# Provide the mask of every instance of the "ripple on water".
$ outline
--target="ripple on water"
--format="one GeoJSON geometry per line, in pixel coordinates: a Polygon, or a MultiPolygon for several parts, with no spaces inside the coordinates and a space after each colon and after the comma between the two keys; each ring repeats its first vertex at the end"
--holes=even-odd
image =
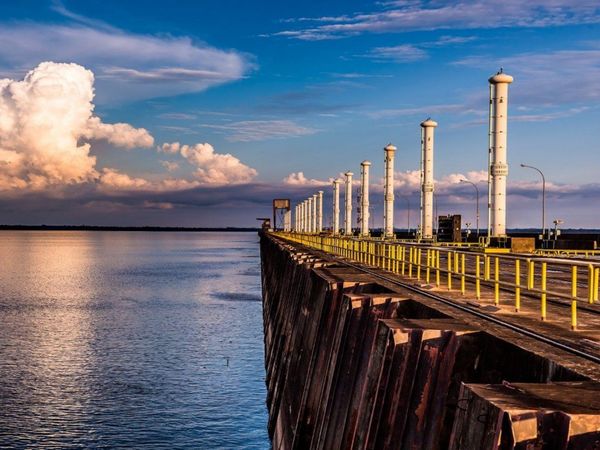
{"type": "Polygon", "coordinates": [[[257,239],[254,233],[226,233],[24,232],[0,232],[0,260],[7,262],[0,269],[0,447],[35,448],[230,448],[265,449],[270,447],[266,427],[261,298],[257,239]]]}

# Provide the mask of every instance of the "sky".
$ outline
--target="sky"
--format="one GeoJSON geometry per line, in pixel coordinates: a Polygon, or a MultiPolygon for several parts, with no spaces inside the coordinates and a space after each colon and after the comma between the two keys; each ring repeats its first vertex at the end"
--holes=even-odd
{"type": "Polygon", "coordinates": [[[331,180],[349,170],[359,175],[361,160],[371,160],[373,226],[382,226],[383,147],[390,142],[396,146],[396,227],[418,226],[419,202],[420,122],[431,116],[436,122],[435,167],[437,214],[462,213],[465,222],[475,223],[475,189],[460,179],[475,181],[481,193],[481,227],[486,228],[489,77],[501,68],[515,78],[509,92],[507,227],[541,227],[541,179],[537,172],[519,166],[522,162],[539,168],[545,173],[547,223],[560,218],[568,228],[600,228],[600,185],[597,174],[600,163],[600,4],[596,1],[530,0],[444,2],[433,0],[295,2],[285,1],[79,1],[23,0],[0,2],[0,224],[30,224],[194,226],[256,226],[256,217],[270,216],[272,198],[290,198],[293,204],[322,189],[325,194],[325,224],[331,221],[331,180]]]}

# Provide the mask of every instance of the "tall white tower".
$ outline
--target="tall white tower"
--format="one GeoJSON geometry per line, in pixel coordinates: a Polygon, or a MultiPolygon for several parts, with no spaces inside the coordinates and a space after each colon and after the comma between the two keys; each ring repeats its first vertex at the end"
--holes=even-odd
{"type": "Polygon", "coordinates": [[[307,199],[308,204],[308,230],[309,234],[314,232],[313,226],[314,212],[314,204],[313,206],[314,201],[314,200],[312,196],[307,199]]]}
{"type": "Polygon", "coordinates": [[[384,165],[385,165],[384,174],[384,237],[387,238],[394,237],[394,160],[396,148],[390,142],[384,149],[385,154],[384,165]]]}
{"type": "Polygon", "coordinates": [[[305,203],[304,201],[300,203],[300,230],[303,234],[305,231],[305,203]]]}
{"type": "Polygon", "coordinates": [[[346,172],[344,175],[346,176],[345,185],[345,221],[344,226],[346,235],[352,235],[352,178],[354,174],[351,172],[346,172]]]}
{"type": "Polygon", "coordinates": [[[434,131],[438,124],[429,118],[420,124],[422,128],[421,150],[421,237],[424,239],[433,239],[433,203],[434,181],[433,169],[434,147],[434,131]]]}
{"type": "Polygon", "coordinates": [[[321,233],[323,229],[323,191],[319,190],[321,191],[318,191],[318,198],[317,217],[317,233],[321,233]]]}
{"type": "Polygon", "coordinates": [[[371,163],[365,160],[361,164],[361,215],[360,219],[361,229],[360,236],[369,236],[369,216],[370,218],[369,209],[369,170],[371,163]]]}
{"type": "Polygon", "coordinates": [[[513,82],[513,77],[504,73],[501,69],[497,74],[489,78],[490,88],[490,125],[489,136],[490,140],[489,157],[489,202],[489,237],[501,237],[506,236],[506,179],[508,174],[507,155],[507,117],[508,95],[508,85],[513,82]]]}
{"type": "Polygon", "coordinates": [[[317,232],[317,217],[318,207],[317,209],[318,194],[313,194],[312,199],[312,222],[311,224],[312,232],[315,233],[317,232]]]}
{"type": "Polygon", "coordinates": [[[339,191],[341,180],[336,178],[333,182],[333,207],[332,230],[332,234],[335,235],[339,234],[339,230],[340,228],[339,224],[340,206],[339,201],[340,203],[340,198],[339,191]]]}
{"type": "Polygon", "coordinates": [[[303,232],[305,233],[309,232],[308,225],[308,202],[306,199],[303,203],[303,222],[304,220],[303,228],[303,232]]]}

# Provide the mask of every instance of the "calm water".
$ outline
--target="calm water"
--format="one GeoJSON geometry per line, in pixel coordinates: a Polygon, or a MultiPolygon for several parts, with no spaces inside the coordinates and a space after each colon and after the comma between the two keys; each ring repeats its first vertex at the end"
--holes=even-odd
{"type": "Polygon", "coordinates": [[[0,232],[0,447],[89,448],[229,448],[262,449],[270,447],[266,430],[266,419],[258,239],[255,233],[42,232],[5,231],[0,232]]]}

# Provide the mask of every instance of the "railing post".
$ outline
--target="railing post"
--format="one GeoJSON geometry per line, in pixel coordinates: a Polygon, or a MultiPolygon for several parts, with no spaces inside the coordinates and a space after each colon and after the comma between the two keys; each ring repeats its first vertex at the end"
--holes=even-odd
{"type": "Polygon", "coordinates": [[[455,251],[453,256],[454,268],[454,272],[455,274],[459,274],[459,254],[455,251]]]}
{"type": "Polygon", "coordinates": [[[594,282],[594,302],[597,302],[599,298],[599,290],[600,272],[600,268],[595,268],[594,271],[595,271],[594,282]]]}
{"type": "Polygon", "coordinates": [[[515,311],[518,312],[520,311],[520,295],[521,291],[520,282],[520,261],[519,259],[515,259],[515,311]]]}
{"type": "Polygon", "coordinates": [[[489,256],[484,254],[484,279],[485,281],[489,281],[490,279],[490,258],[489,256]]]}
{"type": "Polygon", "coordinates": [[[575,332],[577,329],[577,296],[578,292],[577,285],[577,281],[578,269],[576,265],[573,265],[572,268],[571,291],[572,300],[571,305],[571,329],[575,332]]]}
{"type": "Polygon", "coordinates": [[[529,291],[534,289],[535,275],[535,262],[529,259],[528,260],[528,287],[529,291]]]}
{"type": "Polygon", "coordinates": [[[497,255],[495,258],[494,279],[494,303],[497,307],[499,304],[499,299],[500,301],[499,294],[499,258],[497,255]]]}
{"type": "Polygon", "coordinates": [[[410,247],[409,252],[409,259],[408,274],[409,278],[412,278],[412,272],[414,255],[414,251],[413,247],[410,247]]]}
{"type": "Polygon", "coordinates": [[[480,277],[481,273],[480,262],[480,255],[476,255],[475,279],[476,289],[476,300],[480,300],[481,296],[480,281],[481,283],[480,277]]]}
{"type": "Polygon", "coordinates": [[[426,258],[426,282],[429,286],[430,280],[430,275],[431,257],[432,251],[431,249],[427,249],[426,258]]]}
{"type": "Polygon", "coordinates": [[[423,249],[419,248],[417,250],[417,280],[419,280],[421,279],[421,275],[422,263],[421,265],[422,250],[423,249]]]}
{"type": "Polygon", "coordinates": [[[436,263],[435,261],[436,273],[436,286],[439,287],[441,283],[440,280],[440,250],[435,250],[435,257],[436,263]]]}
{"type": "Polygon", "coordinates": [[[402,251],[401,268],[401,273],[403,277],[405,274],[405,270],[406,252],[406,246],[403,245],[402,247],[402,251]]]}
{"type": "Polygon", "coordinates": [[[541,292],[542,290],[541,297],[541,320],[544,321],[546,320],[546,304],[547,296],[546,292],[547,280],[547,262],[542,262],[541,275],[541,292]]]}
{"type": "Polygon", "coordinates": [[[595,277],[595,270],[592,264],[588,264],[588,301],[589,305],[594,303],[594,299],[595,277]]]}
{"type": "Polygon", "coordinates": [[[466,291],[465,280],[465,272],[466,268],[465,255],[464,253],[461,253],[461,294],[465,296],[466,291]]]}
{"type": "Polygon", "coordinates": [[[448,251],[447,254],[447,267],[448,265],[447,282],[448,290],[452,290],[452,252],[448,251]]]}

